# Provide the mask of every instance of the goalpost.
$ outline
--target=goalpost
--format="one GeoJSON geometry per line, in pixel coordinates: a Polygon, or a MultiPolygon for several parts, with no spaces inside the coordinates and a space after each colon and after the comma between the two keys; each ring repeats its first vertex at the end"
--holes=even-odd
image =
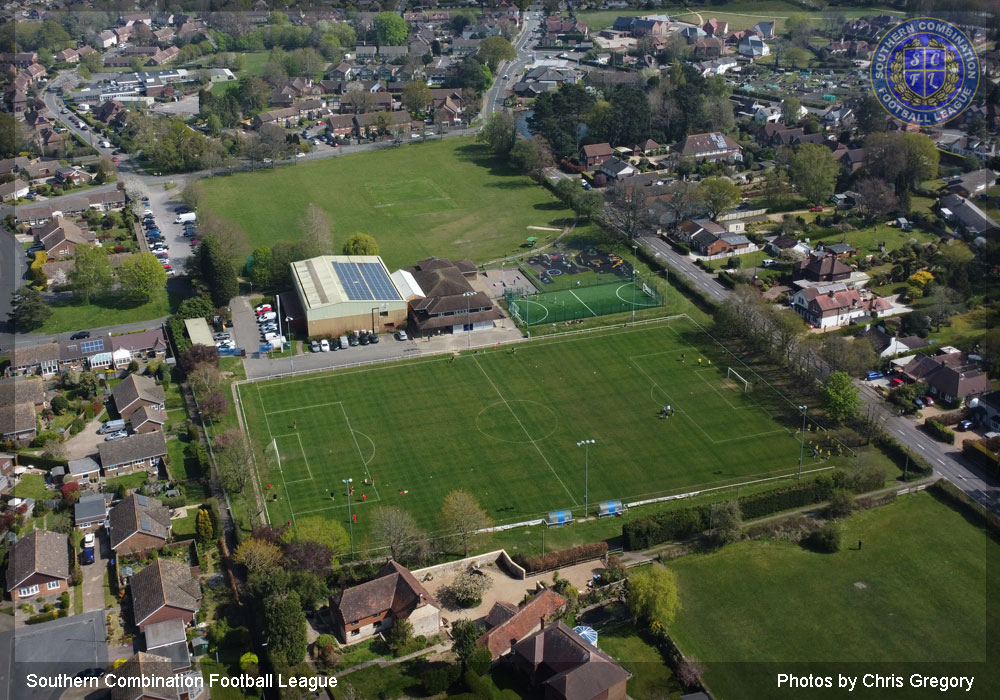
{"type": "Polygon", "coordinates": [[[735,377],[737,379],[743,384],[744,389],[744,393],[750,393],[752,387],[750,382],[743,377],[735,370],[731,367],[727,367],[727,379],[731,379],[735,377]]]}

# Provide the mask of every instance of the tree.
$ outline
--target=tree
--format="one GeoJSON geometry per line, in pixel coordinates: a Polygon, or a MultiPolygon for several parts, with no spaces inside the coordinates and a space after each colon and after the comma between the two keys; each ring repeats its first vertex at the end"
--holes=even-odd
{"type": "Polygon", "coordinates": [[[374,23],[377,39],[379,46],[386,46],[403,45],[406,41],[409,30],[407,23],[400,15],[394,12],[380,12],[375,18],[374,23]]]}
{"type": "Polygon", "coordinates": [[[828,335],[823,336],[820,354],[833,370],[844,372],[853,377],[859,377],[876,365],[877,357],[871,342],[863,337],[851,340],[839,335],[828,335]]]}
{"type": "Polygon", "coordinates": [[[70,482],[62,485],[60,490],[61,492],[62,498],[66,505],[73,505],[79,501],[81,489],[79,482],[70,482]]]}
{"type": "Polygon", "coordinates": [[[649,221],[649,213],[641,188],[629,186],[625,181],[617,181],[607,192],[605,198],[608,205],[605,209],[605,215],[612,229],[620,235],[628,239],[636,238],[649,221]]]}
{"type": "Polygon", "coordinates": [[[477,138],[480,143],[485,143],[495,155],[506,158],[511,151],[517,139],[517,129],[513,117],[505,112],[493,112],[488,117],[477,138]]]}
{"type": "Polygon", "coordinates": [[[801,117],[801,111],[802,107],[799,99],[792,96],[788,96],[783,101],[781,105],[782,109],[782,121],[788,126],[793,126],[798,123],[801,117]]]}
{"type": "Polygon", "coordinates": [[[213,420],[229,412],[229,406],[224,395],[220,391],[216,391],[209,394],[200,401],[200,408],[204,417],[213,420]]]}
{"type": "Polygon", "coordinates": [[[231,257],[232,251],[224,247],[221,241],[216,236],[206,236],[198,248],[199,266],[202,279],[209,289],[213,304],[217,307],[227,306],[232,298],[237,295],[239,284],[231,257]]]}
{"type": "Polygon", "coordinates": [[[871,175],[878,176],[893,184],[897,195],[902,197],[905,190],[914,188],[920,183],[937,177],[940,155],[934,142],[925,134],[914,132],[874,133],[865,140],[868,151],[866,168],[871,175]]]}
{"type": "Polygon", "coordinates": [[[888,115],[878,100],[874,95],[869,93],[863,96],[856,110],[856,122],[859,129],[866,133],[885,132],[888,127],[888,115]]]}
{"type": "Polygon", "coordinates": [[[402,652],[413,638],[414,630],[412,622],[405,618],[401,618],[395,622],[386,635],[386,642],[388,647],[393,654],[397,656],[402,652]]]}
{"type": "Polygon", "coordinates": [[[69,401],[62,394],[58,394],[51,400],[50,405],[54,414],[58,416],[63,415],[70,407],[69,401]]]}
{"type": "Polygon", "coordinates": [[[414,115],[425,110],[432,103],[433,95],[430,88],[425,82],[419,81],[414,81],[406,85],[403,90],[401,98],[402,104],[414,115]]]}
{"type": "Polygon", "coordinates": [[[812,20],[808,15],[802,14],[794,14],[786,18],[785,25],[785,29],[792,43],[804,46],[808,44],[809,38],[814,29],[812,20]]]}
{"type": "Polygon", "coordinates": [[[710,520],[711,524],[710,535],[717,544],[725,544],[733,542],[739,539],[743,526],[742,515],[737,501],[733,500],[720,503],[716,503],[711,506],[710,520]]]}
{"type": "Polygon", "coordinates": [[[480,635],[480,630],[474,621],[465,619],[454,621],[451,627],[451,634],[453,641],[453,650],[455,653],[464,664],[475,652],[477,648],[477,641],[480,635]]]}
{"type": "Polygon", "coordinates": [[[869,177],[861,180],[855,185],[855,209],[860,215],[869,220],[879,219],[898,209],[899,201],[889,184],[883,178],[869,177]]]}
{"type": "Polygon", "coordinates": [[[508,155],[509,161],[513,166],[522,172],[531,175],[535,174],[539,168],[540,156],[537,143],[534,139],[517,139],[508,155]]]}
{"type": "Polygon", "coordinates": [[[635,624],[643,623],[651,630],[665,629],[669,627],[680,607],[675,576],[671,570],[658,566],[642,571],[638,571],[629,576],[627,586],[626,603],[635,624]]]}
{"type": "Polygon", "coordinates": [[[944,285],[936,284],[933,289],[927,297],[926,307],[930,320],[936,326],[935,330],[939,332],[942,326],[959,307],[958,293],[944,285]]]}
{"type": "Polygon", "coordinates": [[[810,62],[813,57],[812,53],[805,49],[794,46],[787,49],[785,54],[792,66],[798,69],[802,69],[807,68],[810,62]]]}
{"type": "Polygon", "coordinates": [[[119,277],[123,292],[131,297],[148,302],[158,290],[165,288],[167,277],[166,272],[160,262],[153,254],[146,252],[141,252],[126,258],[122,263],[119,269],[119,277]]]}
{"type": "Polygon", "coordinates": [[[740,201],[741,194],[739,188],[733,183],[724,177],[708,177],[701,181],[698,187],[698,195],[713,220],[722,212],[730,208],[740,201]]]}
{"type": "Polygon", "coordinates": [[[248,671],[252,667],[256,667],[259,663],[259,659],[256,653],[248,652],[242,654],[239,661],[241,671],[248,671]]]}
{"type": "Polygon", "coordinates": [[[288,593],[272,595],[263,604],[263,628],[267,630],[268,640],[268,654],[275,662],[293,665],[300,663],[304,659],[307,650],[306,617],[298,594],[293,591],[288,593]]]}
{"type": "Polygon", "coordinates": [[[221,391],[225,387],[225,382],[218,368],[209,363],[204,363],[195,367],[192,371],[187,373],[188,379],[197,397],[203,398],[212,393],[221,391]]]}
{"type": "Polygon", "coordinates": [[[472,494],[464,490],[456,490],[446,494],[440,516],[443,528],[446,532],[462,544],[464,556],[468,556],[470,545],[477,537],[476,531],[492,526],[492,521],[480,506],[472,494]]]}
{"type": "Polygon", "coordinates": [[[448,592],[459,606],[465,608],[478,606],[481,602],[484,593],[489,589],[492,584],[490,577],[482,572],[466,570],[457,575],[448,588],[448,592]]]}
{"type": "Polygon", "coordinates": [[[600,192],[592,190],[589,191],[577,192],[570,205],[578,217],[587,220],[594,220],[600,217],[604,209],[604,199],[600,192]]]}
{"type": "Polygon", "coordinates": [[[281,551],[277,545],[252,537],[244,540],[239,544],[234,554],[233,559],[236,563],[244,565],[251,574],[256,573],[263,574],[278,568],[282,557],[281,551]]]}
{"type": "Polygon", "coordinates": [[[220,477],[227,491],[238,494],[243,492],[256,468],[264,466],[264,456],[254,443],[244,432],[237,429],[231,429],[220,435],[217,441],[222,440],[219,451],[219,465],[220,477]]]}
{"type": "Polygon", "coordinates": [[[267,288],[271,284],[272,280],[273,257],[271,249],[266,246],[260,246],[252,251],[252,257],[253,261],[249,272],[251,283],[261,289],[267,288]]]}
{"type": "Polygon", "coordinates": [[[40,291],[32,287],[26,286],[20,288],[12,295],[11,304],[11,311],[7,313],[17,332],[28,332],[41,327],[51,314],[51,309],[45,305],[40,291]]]}
{"type": "Polygon", "coordinates": [[[332,227],[332,222],[328,213],[318,205],[310,202],[305,214],[298,222],[304,234],[297,244],[298,251],[304,259],[324,255],[334,254],[334,243],[332,227]]]}
{"type": "Polygon", "coordinates": [[[202,543],[210,542],[214,537],[214,528],[210,512],[206,509],[199,509],[196,519],[196,530],[198,538],[202,543]]]}
{"type": "Polygon", "coordinates": [[[817,144],[806,143],[800,145],[790,159],[790,167],[791,181],[805,198],[814,205],[818,205],[828,200],[833,193],[836,180],[839,170],[839,165],[832,152],[827,147],[817,144]]]}
{"type": "Polygon", "coordinates": [[[207,364],[208,366],[218,367],[218,354],[215,347],[201,344],[196,344],[187,350],[180,358],[179,363],[181,370],[187,375],[191,373],[197,368],[207,364]]]}
{"type": "Polygon", "coordinates": [[[299,570],[309,572],[324,579],[331,573],[334,553],[331,548],[324,544],[311,541],[296,541],[288,542],[284,547],[285,567],[289,570],[299,570]]]}
{"type": "Polygon", "coordinates": [[[835,488],[831,493],[826,510],[826,516],[833,518],[841,518],[849,516],[853,512],[854,506],[854,500],[851,494],[848,490],[841,488],[835,488]]]}
{"type": "Polygon", "coordinates": [[[517,58],[517,53],[511,42],[501,36],[492,36],[481,40],[478,51],[478,55],[481,60],[489,66],[491,70],[496,71],[499,65],[506,61],[511,61],[517,58]]]}
{"type": "Polygon", "coordinates": [[[371,517],[371,531],[376,539],[388,547],[391,558],[402,563],[414,559],[419,558],[425,534],[419,527],[411,514],[397,507],[377,507],[371,517]]]}
{"type": "Polygon", "coordinates": [[[860,391],[853,383],[850,376],[844,372],[833,372],[827,377],[822,390],[824,407],[829,415],[839,423],[852,419],[859,415],[861,404],[860,391]]]}
{"type": "Polygon", "coordinates": [[[378,245],[374,237],[369,234],[363,233],[356,233],[349,237],[345,242],[343,249],[344,255],[379,255],[379,250],[378,245]]]}

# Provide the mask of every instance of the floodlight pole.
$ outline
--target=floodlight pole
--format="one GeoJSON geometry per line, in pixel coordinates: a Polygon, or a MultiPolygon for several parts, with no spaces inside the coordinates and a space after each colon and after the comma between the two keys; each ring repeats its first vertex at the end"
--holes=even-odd
{"type": "Polygon", "coordinates": [[[353,481],[352,477],[346,479],[342,479],[342,481],[348,488],[347,494],[349,513],[349,521],[351,544],[351,548],[352,560],[354,553],[353,526],[353,519],[351,509],[351,484],[353,481]]]}
{"type": "Polygon", "coordinates": [[[293,360],[294,354],[294,342],[291,338],[290,329],[290,324],[294,319],[290,316],[285,316],[286,326],[286,331],[289,337],[290,353],[289,357],[290,363],[290,374],[294,374],[293,360]]]}
{"type": "Polygon", "coordinates": [[[585,446],[585,509],[584,518],[588,517],[589,507],[589,449],[590,445],[594,444],[596,440],[590,439],[578,441],[577,446],[585,446]]]}
{"type": "Polygon", "coordinates": [[[463,293],[467,300],[467,318],[468,332],[467,330],[468,338],[468,349],[471,349],[471,343],[472,337],[471,335],[473,327],[471,320],[471,298],[476,292],[468,291],[463,293]]]}
{"type": "Polygon", "coordinates": [[[632,281],[633,290],[632,311],[632,319],[631,323],[634,327],[635,321],[635,306],[636,292],[637,270],[635,263],[637,263],[637,245],[633,244],[633,249],[634,257],[632,281]]]}
{"type": "Polygon", "coordinates": [[[798,408],[802,413],[803,422],[802,420],[800,447],[800,453],[798,463],[798,472],[797,479],[801,479],[804,448],[804,440],[806,429],[806,412],[808,408],[806,405],[799,405],[798,408]]]}

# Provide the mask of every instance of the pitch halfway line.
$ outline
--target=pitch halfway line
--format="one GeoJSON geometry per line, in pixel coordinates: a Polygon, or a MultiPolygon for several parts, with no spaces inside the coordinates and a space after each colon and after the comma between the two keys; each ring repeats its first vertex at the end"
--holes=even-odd
{"type": "Polygon", "coordinates": [[[577,296],[573,290],[569,290],[571,295],[579,301],[592,315],[596,317],[598,315],[579,297],[577,296]]]}

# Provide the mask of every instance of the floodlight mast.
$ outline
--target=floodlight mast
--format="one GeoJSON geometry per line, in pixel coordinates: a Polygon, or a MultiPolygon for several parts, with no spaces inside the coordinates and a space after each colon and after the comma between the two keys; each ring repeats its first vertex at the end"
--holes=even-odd
{"type": "Polygon", "coordinates": [[[799,405],[798,408],[802,413],[803,422],[802,422],[800,446],[800,453],[798,463],[798,472],[797,479],[801,479],[802,468],[804,447],[804,440],[806,429],[806,412],[808,408],[806,405],[799,405]]]}
{"type": "Polygon", "coordinates": [[[577,442],[577,446],[581,446],[585,447],[585,509],[584,518],[588,517],[589,507],[589,449],[590,445],[595,444],[595,440],[591,439],[588,439],[577,442]]]}

